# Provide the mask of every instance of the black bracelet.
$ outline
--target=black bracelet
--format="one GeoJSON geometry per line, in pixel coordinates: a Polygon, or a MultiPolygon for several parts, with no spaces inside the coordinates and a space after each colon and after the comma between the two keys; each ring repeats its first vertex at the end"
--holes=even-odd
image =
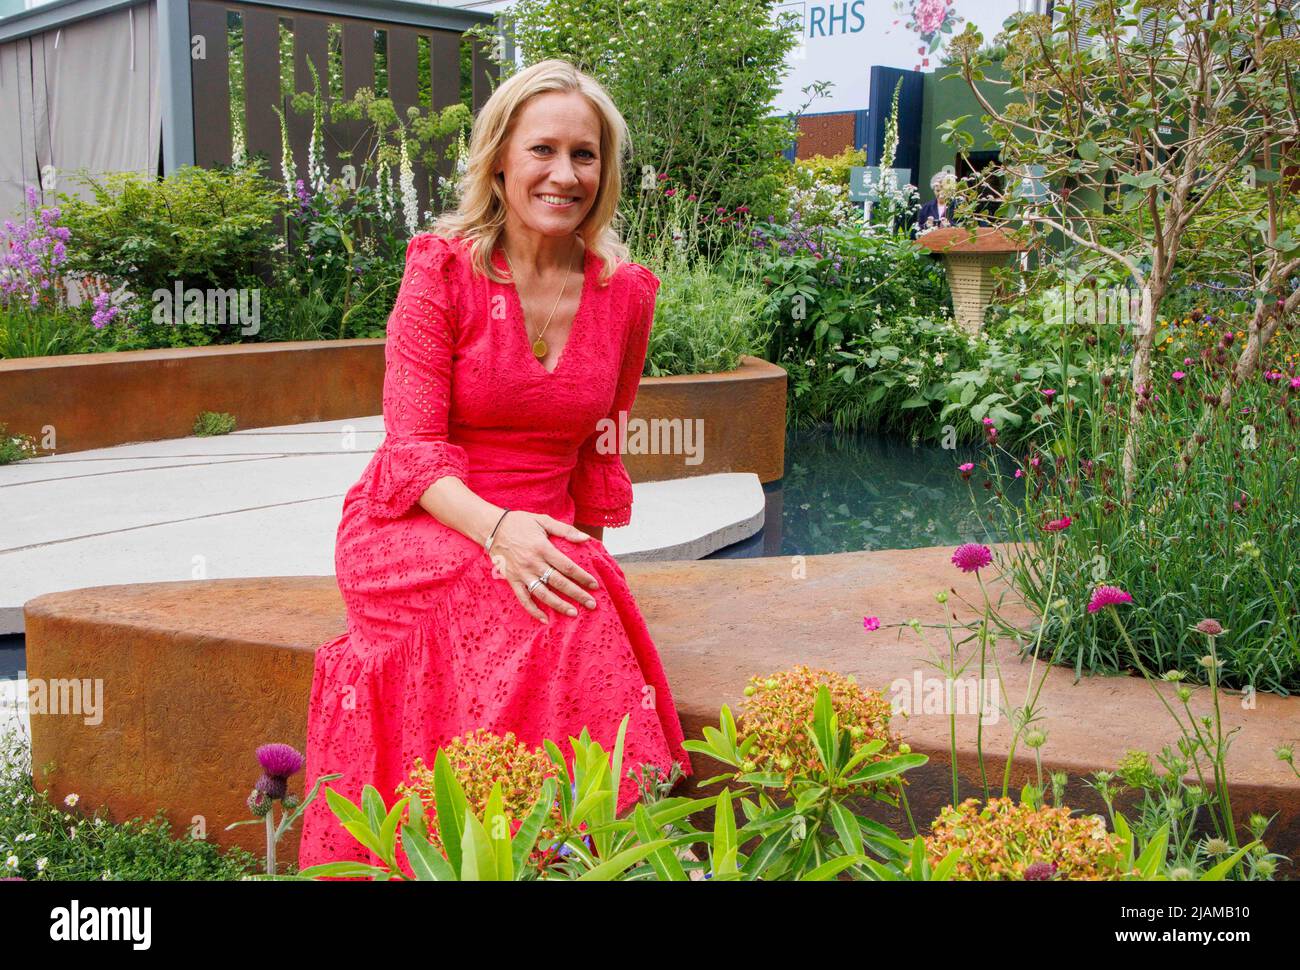
{"type": "Polygon", "coordinates": [[[511,510],[507,507],[502,513],[493,529],[487,538],[484,545],[485,551],[490,552],[490,548],[493,542],[495,533],[505,515],[511,510]]]}

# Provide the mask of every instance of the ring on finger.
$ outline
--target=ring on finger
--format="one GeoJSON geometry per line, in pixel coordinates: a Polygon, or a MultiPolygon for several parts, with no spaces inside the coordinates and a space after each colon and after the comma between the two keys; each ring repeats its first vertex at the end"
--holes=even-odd
{"type": "Polygon", "coordinates": [[[554,566],[548,566],[548,567],[539,578],[540,583],[546,585],[548,581],[548,577],[554,570],[554,566]]]}
{"type": "Polygon", "coordinates": [[[541,576],[531,581],[527,586],[527,590],[531,595],[536,587],[544,582],[544,580],[541,576]]]}

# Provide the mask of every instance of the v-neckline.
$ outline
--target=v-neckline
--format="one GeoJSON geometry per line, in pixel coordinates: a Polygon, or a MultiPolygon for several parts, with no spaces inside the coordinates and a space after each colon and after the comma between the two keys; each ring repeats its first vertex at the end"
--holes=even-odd
{"type": "MultiPolygon", "coordinates": [[[[532,351],[522,302],[513,279],[504,285],[511,293],[520,326],[515,327],[516,337],[522,337],[524,341],[524,352],[533,365],[548,377],[555,375],[563,365],[568,357],[568,352],[577,335],[587,307],[595,257],[588,246],[583,252],[583,281],[576,310],[572,321],[568,338],[556,361],[555,368],[548,370],[532,351]]],[[[509,270],[509,265],[505,261],[504,254],[499,245],[494,249],[493,258],[499,269],[509,270]]]]}

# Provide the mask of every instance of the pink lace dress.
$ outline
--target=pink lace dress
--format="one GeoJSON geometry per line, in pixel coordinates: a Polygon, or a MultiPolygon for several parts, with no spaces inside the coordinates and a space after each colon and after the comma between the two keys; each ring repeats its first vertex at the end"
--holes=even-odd
{"type": "MultiPolygon", "coordinates": [[[[391,803],[417,755],[429,762],[439,745],[477,728],[515,735],[532,746],[550,738],[571,758],[568,738],[588,728],[594,740],[611,749],[621,720],[629,714],[624,765],[690,766],[673,700],[653,642],[618,564],[598,539],[576,542],[552,535],[551,542],[597,579],[596,608],[570,617],[545,606],[547,626],[527,614],[479,544],[441,523],[416,503],[431,483],[444,476],[459,476],[475,493],[500,506],[550,515],[565,522],[615,527],[629,522],[633,488],[618,452],[597,447],[600,420],[631,410],[645,357],[659,279],[640,264],[625,263],[601,286],[599,258],[587,251],[582,295],[568,342],[552,373],[532,354],[516,289],[473,273],[466,242],[424,234],[410,240],[403,282],[388,323],[383,408],[386,438],[345,499],[336,542],[336,575],[346,606],[348,631],[316,650],[307,737],[306,790],[324,773],[344,774],[329,785],[355,802],[369,782],[391,803]]],[[[373,861],[332,815],[322,794],[304,815],[299,858],[300,867],[341,860],[373,861]]],[[[636,785],[625,777],[619,795],[619,811],[636,801],[636,785]]],[[[507,266],[499,249],[492,258],[503,271],[507,266]]]]}

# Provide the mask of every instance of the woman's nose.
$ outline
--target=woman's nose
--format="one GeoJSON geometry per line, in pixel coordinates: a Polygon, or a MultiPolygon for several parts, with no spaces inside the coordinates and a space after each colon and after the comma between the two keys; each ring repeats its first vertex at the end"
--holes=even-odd
{"type": "Polygon", "coordinates": [[[567,156],[559,156],[555,161],[549,174],[551,178],[556,184],[564,186],[572,186],[578,182],[574,165],[567,156]]]}

